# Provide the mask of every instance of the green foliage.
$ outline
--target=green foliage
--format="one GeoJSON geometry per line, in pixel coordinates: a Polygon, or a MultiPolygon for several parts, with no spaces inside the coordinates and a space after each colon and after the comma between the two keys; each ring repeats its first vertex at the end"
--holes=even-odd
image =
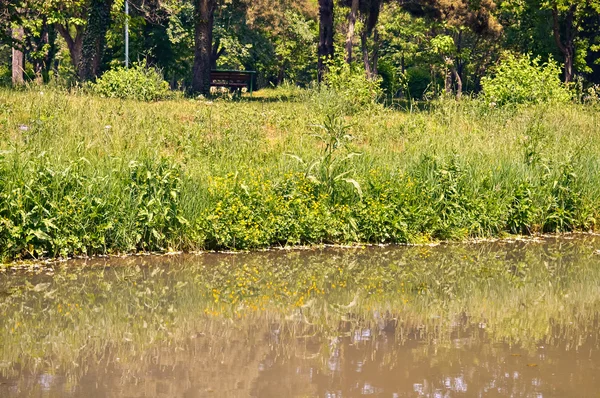
{"type": "Polygon", "coordinates": [[[129,163],[129,175],[124,169],[104,175],[92,169],[88,160],[84,158],[60,166],[53,164],[45,153],[21,163],[16,154],[7,152],[0,159],[0,256],[8,258],[37,257],[63,257],[75,254],[91,254],[112,251],[164,250],[176,244],[177,235],[185,230],[187,223],[179,211],[180,189],[179,170],[165,160],[133,162],[129,163]]]}
{"type": "Polygon", "coordinates": [[[401,74],[395,66],[388,62],[383,61],[379,63],[378,72],[381,78],[381,83],[380,83],[382,91],[385,93],[386,97],[392,99],[398,96],[405,87],[405,76],[401,74]]]}
{"type": "Polygon", "coordinates": [[[12,71],[11,70],[8,66],[4,65],[0,67],[0,86],[8,86],[11,84],[11,80],[12,76],[11,75],[12,71]]]}
{"type": "Polygon", "coordinates": [[[530,234],[532,225],[540,209],[536,208],[532,199],[532,189],[526,182],[522,183],[515,189],[514,198],[509,208],[507,218],[507,227],[511,234],[530,234]]]}
{"type": "Polygon", "coordinates": [[[493,75],[482,78],[482,99],[490,105],[499,106],[523,104],[562,103],[568,102],[571,96],[568,90],[561,82],[559,77],[561,70],[557,63],[552,60],[546,63],[542,63],[539,57],[532,59],[527,56],[516,56],[509,54],[503,59],[498,67],[494,70],[493,75]]]}
{"type": "Polygon", "coordinates": [[[157,161],[146,160],[142,163],[133,161],[129,164],[130,180],[126,189],[133,207],[129,210],[135,218],[134,227],[137,232],[133,241],[134,247],[146,250],[167,249],[169,242],[167,238],[171,239],[184,230],[189,222],[182,216],[180,207],[181,193],[181,172],[179,168],[171,164],[164,158],[157,161]]]}
{"type": "Polygon", "coordinates": [[[306,89],[292,102],[282,102],[274,95],[268,104],[255,101],[165,101],[159,105],[106,99],[54,91],[0,91],[0,257],[6,260],[34,257],[58,257],[157,250],[252,249],[280,245],[365,242],[376,243],[409,243],[500,236],[504,234],[595,230],[600,214],[598,156],[600,145],[596,132],[596,106],[560,104],[491,111],[475,101],[442,101],[430,110],[407,113],[375,107],[350,115],[321,113],[312,96],[304,97],[306,89]]]}
{"type": "Polygon", "coordinates": [[[324,148],[322,154],[314,160],[310,162],[305,161],[297,155],[288,155],[299,161],[306,168],[305,177],[309,179],[319,186],[322,186],[329,197],[335,201],[342,193],[338,187],[339,183],[346,183],[351,185],[355,189],[357,194],[362,198],[362,190],[359,183],[354,179],[350,177],[352,170],[347,167],[348,161],[357,156],[361,156],[361,153],[353,152],[339,154],[339,150],[346,150],[353,137],[348,131],[350,126],[346,125],[342,117],[334,114],[328,114],[324,124],[315,126],[319,131],[314,135],[322,144],[324,148]]]}
{"type": "Polygon", "coordinates": [[[3,247],[0,255],[9,258],[50,256],[51,257],[92,253],[104,250],[113,244],[108,237],[113,224],[108,213],[110,198],[100,194],[105,187],[106,180],[89,173],[85,159],[71,162],[66,167],[58,169],[51,165],[46,155],[42,153],[38,157],[22,162],[13,153],[0,160],[2,179],[0,198],[0,241],[3,247]]]}
{"type": "Polygon", "coordinates": [[[295,12],[289,11],[285,13],[285,28],[283,32],[275,37],[275,51],[277,66],[280,76],[283,75],[284,79],[288,79],[307,86],[315,78],[316,62],[316,46],[318,35],[318,31],[314,22],[307,19],[295,12]]]}
{"type": "Polygon", "coordinates": [[[430,71],[423,68],[419,68],[415,67],[407,70],[406,74],[408,94],[409,98],[419,99],[423,99],[430,88],[432,84],[431,75],[430,71]]]}
{"type": "Polygon", "coordinates": [[[331,60],[328,65],[328,70],[325,76],[324,82],[325,83],[313,90],[313,99],[322,109],[322,113],[329,113],[329,112],[348,115],[357,113],[364,110],[374,108],[383,95],[379,79],[372,80],[367,77],[363,68],[356,64],[349,64],[339,57],[334,60],[331,60]]]}
{"type": "Polygon", "coordinates": [[[111,98],[132,99],[144,101],[156,101],[171,98],[173,94],[169,89],[168,83],[164,81],[162,75],[154,68],[147,67],[145,63],[139,63],[129,68],[119,67],[107,72],[91,86],[93,92],[104,97],[111,98]]]}
{"type": "Polygon", "coordinates": [[[577,217],[578,210],[582,208],[582,198],[577,186],[578,181],[578,177],[571,162],[567,162],[557,165],[555,173],[553,174],[550,169],[544,177],[546,183],[550,188],[544,211],[545,214],[544,231],[551,232],[572,231],[580,227],[577,217]]]}

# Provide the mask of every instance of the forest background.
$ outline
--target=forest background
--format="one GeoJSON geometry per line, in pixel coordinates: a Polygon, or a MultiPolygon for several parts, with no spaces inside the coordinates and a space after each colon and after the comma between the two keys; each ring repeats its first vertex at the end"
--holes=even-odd
{"type": "Polygon", "coordinates": [[[444,92],[459,96],[464,92],[480,92],[482,80],[499,61],[510,54],[524,54],[544,62],[555,60],[563,65],[563,81],[590,84],[600,83],[600,0],[302,0],[133,0],[129,2],[130,16],[124,14],[124,0],[0,0],[0,81],[6,84],[23,80],[51,81],[64,85],[95,79],[104,72],[125,65],[124,29],[127,21],[130,33],[130,57],[132,61],[158,68],[172,89],[208,94],[207,74],[211,68],[258,71],[258,87],[278,86],[285,81],[304,87],[322,78],[330,57],[339,63],[343,60],[365,72],[368,78],[378,78],[388,96],[430,99],[444,92]]]}
{"type": "Polygon", "coordinates": [[[0,0],[0,91],[0,263],[24,259],[161,251],[243,250],[296,245],[374,243],[423,243],[526,234],[597,231],[600,220],[600,0],[356,0],[348,1],[318,0],[130,0],[128,18],[123,0],[0,0]],[[253,96],[211,92],[210,72],[213,68],[256,70],[258,91],[253,96]],[[125,24],[129,25],[131,65],[125,67],[125,24]]]}

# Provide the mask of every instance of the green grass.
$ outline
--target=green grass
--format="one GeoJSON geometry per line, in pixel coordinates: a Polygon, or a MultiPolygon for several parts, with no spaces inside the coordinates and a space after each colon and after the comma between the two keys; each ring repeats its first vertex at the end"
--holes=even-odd
{"type": "Polygon", "coordinates": [[[430,110],[411,113],[372,105],[361,111],[345,106],[346,100],[326,92],[310,95],[282,92],[255,93],[253,100],[209,102],[183,99],[153,103],[106,99],[57,91],[13,91],[1,89],[0,98],[0,254],[4,262],[22,258],[147,251],[221,249],[250,249],[281,245],[360,242],[389,243],[420,242],[498,236],[515,233],[594,231],[600,211],[600,124],[597,107],[580,105],[540,106],[516,109],[490,109],[475,101],[437,103],[430,110]]]}

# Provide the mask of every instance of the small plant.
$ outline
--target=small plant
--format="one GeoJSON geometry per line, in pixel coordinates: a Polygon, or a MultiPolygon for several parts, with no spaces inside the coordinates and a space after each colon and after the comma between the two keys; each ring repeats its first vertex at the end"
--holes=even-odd
{"type": "Polygon", "coordinates": [[[577,210],[581,208],[581,204],[582,200],[580,191],[577,187],[579,177],[576,173],[572,163],[574,159],[568,159],[568,161],[556,165],[554,174],[550,168],[544,177],[546,185],[550,186],[550,193],[547,199],[546,216],[544,224],[544,232],[570,232],[577,228],[578,221],[576,216],[577,210]]]}
{"type": "Polygon", "coordinates": [[[338,153],[340,149],[346,149],[353,138],[348,131],[350,126],[346,125],[341,117],[333,114],[329,114],[322,125],[313,126],[319,130],[314,135],[324,146],[322,155],[309,163],[297,155],[286,154],[298,161],[306,167],[306,177],[318,184],[326,187],[328,193],[334,200],[337,193],[337,186],[340,181],[352,185],[358,195],[362,198],[363,193],[360,185],[355,179],[348,177],[353,170],[345,170],[345,163],[355,157],[362,155],[356,152],[351,152],[341,155],[338,153]]]}
{"type": "Polygon", "coordinates": [[[155,101],[167,99],[173,96],[168,84],[157,70],[153,68],[147,67],[146,63],[142,62],[133,66],[129,69],[122,67],[107,72],[96,82],[91,85],[92,91],[101,96],[111,98],[132,99],[144,101],[155,101]]]}
{"type": "Polygon", "coordinates": [[[566,103],[572,98],[566,86],[560,80],[560,67],[553,59],[546,63],[542,63],[539,57],[532,59],[527,56],[516,57],[510,53],[493,72],[492,76],[487,76],[482,79],[482,99],[491,106],[501,106],[523,104],[558,103],[566,103]]]}
{"type": "Polygon", "coordinates": [[[514,195],[514,198],[508,210],[507,227],[508,231],[514,234],[529,234],[533,231],[531,227],[533,224],[538,210],[533,203],[531,187],[528,183],[522,182],[517,188],[514,195]]]}
{"type": "Polygon", "coordinates": [[[169,243],[167,238],[176,235],[188,222],[181,214],[179,206],[181,194],[181,170],[166,159],[161,159],[157,161],[147,161],[143,163],[132,160],[129,165],[130,179],[127,189],[133,205],[132,214],[135,214],[135,223],[136,229],[135,246],[144,250],[164,250],[169,243]]]}

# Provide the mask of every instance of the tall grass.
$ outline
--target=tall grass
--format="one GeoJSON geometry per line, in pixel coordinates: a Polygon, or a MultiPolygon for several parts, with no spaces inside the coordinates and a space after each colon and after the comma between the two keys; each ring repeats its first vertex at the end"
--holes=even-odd
{"type": "Polygon", "coordinates": [[[0,251],[4,262],[25,257],[45,257],[158,250],[245,249],[294,244],[365,242],[411,242],[496,236],[514,233],[581,231],[595,230],[600,210],[600,142],[597,109],[591,105],[542,105],[509,110],[491,109],[474,101],[440,102],[427,111],[403,112],[372,106],[359,112],[330,114],[330,95],[301,96],[295,100],[280,100],[276,94],[239,101],[176,100],[154,103],[99,98],[56,91],[0,91],[0,251]],[[345,127],[343,140],[332,151],[337,160],[327,180],[320,178],[328,141],[338,133],[320,128],[328,118],[345,127]]]}

